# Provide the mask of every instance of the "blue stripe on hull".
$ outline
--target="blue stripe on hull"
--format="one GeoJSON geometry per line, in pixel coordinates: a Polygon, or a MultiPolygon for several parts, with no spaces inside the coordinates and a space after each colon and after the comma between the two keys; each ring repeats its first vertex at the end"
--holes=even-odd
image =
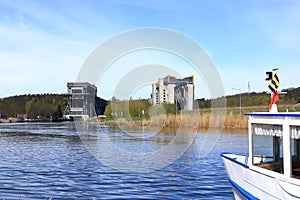
{"type": "Polygon", "coordinates": [[[239,193],[243,195],[246,199],[251,200],[260,200],[254,196],[240,186],[232,180],[229,178],[229,181],[235,189],[238,189],[236,190],[240,192],[239,193]]]}
{"type": "MultiPolygon", "coordinates": [[[[238,164],[246,168],[249,168],[249,166],[244,163],[242,163],[238,161],[237,160],[227,156],[224,154],[231,154],[233,153],[222,152],[220,155],[225,158],[238,164]]],[[[246,160],[247,158],[247,156],[246,155],[242,155],[242,156],[246,156],[246,160]]],[[[240,154],[236,154],[234,155],[238,155],[240,154]]]]}

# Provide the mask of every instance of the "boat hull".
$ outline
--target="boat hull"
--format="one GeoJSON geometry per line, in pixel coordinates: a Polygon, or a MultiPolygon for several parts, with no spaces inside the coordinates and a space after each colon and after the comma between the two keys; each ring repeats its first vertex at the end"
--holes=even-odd
{"type": "Polygon", "coordinates": [[[289,179],[285,179],[282,174],[263,169],[258,169],[258,167],[253,166],[249,167],[247,164],[247,156],[228,153],[222,153],[221,155],[229,178],[229,182],[231,183],[233,189],[234,195],[236,200],[243,199],[249,199],[253,200],[262,199],[300,199],[300,181],[295,179],[293,180],[289,179]]]}

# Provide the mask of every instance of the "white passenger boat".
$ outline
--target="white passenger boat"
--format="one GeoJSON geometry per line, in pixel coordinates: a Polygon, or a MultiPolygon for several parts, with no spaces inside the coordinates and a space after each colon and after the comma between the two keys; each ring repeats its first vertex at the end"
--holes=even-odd
{"type": "Polygon", "coordinates": [[[223,152],[221,155],[234,193],[235,199],[260,199],[264,200],[281,199],[287,200],[292,199],[300,199],[300,113],[292,112],[284,113],[252,113],[246,114],[249,118],[248,126],[249,132],[249,152],[244,155],[223,152]]]}

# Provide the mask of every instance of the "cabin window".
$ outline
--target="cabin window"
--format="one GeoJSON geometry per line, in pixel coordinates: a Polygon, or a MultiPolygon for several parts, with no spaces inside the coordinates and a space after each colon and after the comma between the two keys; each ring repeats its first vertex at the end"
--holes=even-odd
{"type": "Polygon", "coordinates": [[[292,176],[295,177],[299,178],[300,176],[300,126],[292,126],[290,127],[291,143],[291,151],[292,169],[292,176]]]}
{"type": "Polygon", "coordinates": [[[252,161],[254,165],[270,170],[280,173],[283,173],[283,144],[282,135],[283,133],[281,125],[256,124],[253,124],[252,134],[253,146],[253,156],[252,161]]]}

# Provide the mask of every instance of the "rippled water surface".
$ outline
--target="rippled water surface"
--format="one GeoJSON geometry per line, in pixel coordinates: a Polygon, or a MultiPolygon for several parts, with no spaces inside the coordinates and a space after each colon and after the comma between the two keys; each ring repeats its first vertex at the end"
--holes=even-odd
{"type": "MultiPolygon", "coordinates": [[[[224,151],[243,153],[247,152],[247,135],[243,133],[222,133],[217,143],[209,154],[205,157],[201,157],[199,153],[204,133],[198,132],[194,142],[190,144],[189,148],[181,157],[165,168],[147,173],[127,173],[112,169],[94,158],[81,140],[72,121],[62,123],[34,123],[0,124],[0,199],[128,199],[136,198],[145,199],[233,199],[233,195],[221,158],[219,154],[224,151]]],[[[147,152],[164,146],[166,141],[170,140],[170,134],[153,134],[152,137],[136,138],[130,139],[130,137],[120,130],[102,126],[101,131],[107,134],[112,134],[117,145],[147,152]]]]}

